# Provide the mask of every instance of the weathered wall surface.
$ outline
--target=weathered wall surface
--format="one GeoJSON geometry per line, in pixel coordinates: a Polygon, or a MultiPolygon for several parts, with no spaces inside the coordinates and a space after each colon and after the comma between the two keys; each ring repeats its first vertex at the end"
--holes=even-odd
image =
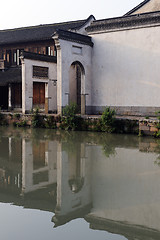
{"type": "Polygon", "coordinates": [[[94,112],[100,112],[104,106],[112,106],[116,108],[118,112],[122,113],[143,114],[153,114],[160,106],[160,97],[159,93],[160,85],[160,64],[159,60],[160,56],[160,46],[159,42],[160,32],[160,27],[150,27],[131,30],[125,30],[113,32],[107,32],[91,35],[94,43],[94,48],[92,60],[92,104],[94,112]]]}
{"type": "Polygon", "coordinates": [[[158,0],[152,0],[150,1],[136,11],[132,13],[132,15],[135,14],[143,13],[148,12],[160,11],[160,1],[158,0]]]}
{"type": "Polygon", "coordinates": [[[48,85],[49,108],[49,111],[56,111],[57,107],[57,88],[55,85],[53,80],[56,80],[57,78],[57,67],[56,63],[53,63],[36,60],[26,59],[25,58],[22,62],[22,112],[24,113],[27,111],[31,111],[31,110],[33,107],[33,82],[40,82],[47,83],[48,85]],[[33,65],[44,67],[48,67],[49,69],[49,75],[48,79],[38,78],[33,78],[33,65]]]}

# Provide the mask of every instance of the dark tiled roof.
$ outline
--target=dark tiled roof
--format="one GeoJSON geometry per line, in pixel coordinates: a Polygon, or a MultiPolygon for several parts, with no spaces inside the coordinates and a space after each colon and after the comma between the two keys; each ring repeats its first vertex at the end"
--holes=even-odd
{"type": "Polygon", "coordinates": [[[53,36],[56,36],[57,34],[58,38],[66,40],[80,43],[91,46],[92,47],[93,47],[93,43],[91,37],[84,35],[68,31],[61,30],[57,30],[54,34],[53,36]]]}
{"type": "Polygon", "coordinates": [[[91,214],[86,215],[84,218],[90,225],[90,228],[96,230],[101,230],[109,232],[116,234],[122,235],[128,239],[129,240],[137,239],[140,240],[150,240],[148,239],[159,240],[160,238],[160,231],[157,229],[150,228],[146,226],[133,224],[129,224],[129,223],[116,220],[111,220],[104,217],[99,217],[98,215],[94,214],[93,215],[91,211],[91,214]]]}
{"type": "Polygon", "coordinates": [[[148,26],[155,26],[160,24],[160,11],[156,11],[158,12],[150,12],[133,15],[130,15],[121,17],[105,19],[94,21],[92,22],[90,26],[86,28],[87,32],[90,34],[96,32],[94,33],[98,32],[97,33],[105,31],[106,32],[116,31],[132,29],[137,28],[142,28],[148,26]]]}
{"type": "Polygon", "coordinates": [[[52,62],[56,63],[57,61],[57,57],[53,56],[44,55],[42,54],[34,53],[23,51],[22,50],[21,55],[22,59],[24,56],[24,58],[36,60],[48,62],[52,62]]]}
{"type": "Polygon", "coordinates": [[[138,5],[132,9],[123,16],[125,16],[129,15],[133,13],[143,6],[151,0],[145,0],[138,5]]]}
{"type": "Polygon", "coordinates": [[[57,213],[53,216],[52,221],[54,224],[54,228],[58,227],[59,226],[63,225],[72,220],[77,218],[81,218],[88,214],[91,211],[92,205],[91,203],[88,204],[82,207],[68,213],[63,215],[60,215],[57,213]]]}
{"type": "Polygon", "coordinates": [[[71,30],[78,29],[84,25],[89,19],[93,17],[92,15],[87,18],[88,19],[83,20],[73,21],[61,23],[49,24],[35,26],[29,27],[20,28],[5,30],[1,30],[0,33],[0,45],[17,43],[26,42],[36,41],[45,40],[51,39],[52,34],[58,29],[67,30],[71,30]]]}
{"type": "Polygon", "coordinates": [[[4,71],[0,71],[0,86],[5,86],[9,84],[7,83],[18,83],[22,82],[22,79],[21,66],[17,67],[13,67],[8,69],[3,72],[4,71]]]}

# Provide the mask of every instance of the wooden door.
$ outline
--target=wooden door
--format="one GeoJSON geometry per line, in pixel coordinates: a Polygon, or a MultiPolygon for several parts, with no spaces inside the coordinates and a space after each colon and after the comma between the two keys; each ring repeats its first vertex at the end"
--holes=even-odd
{"type": "Polygon", "coordinates": [[[22,84],[20,83],[14,83],[13,85],[12,83],[11,90],[12,88],[11,92],[12,91],[11,95],[12,101],[11,99],[12,104],[12,107],[17,108],[21,108],[22,106],[22,84]]]}
{"type": "Polygon", "coordinates": [[[77,83],[77,103],[78,111],[80,114],[81,110],[81,69],[79,65],[77,65],[76,73],[77,83]]]}
{"type": "Polygon", "coordinates": [[[40,107],[38,108],[44,109],[45,103],[45,83],[44,83],[37,82],[33,83],[33,107],[40,107]]]}
{"type": "Polygon", "coordinates": [[[6,86],[0,86],[0,108],[3,109],[7,109],[8,107],[8,87],[6,86]]]}

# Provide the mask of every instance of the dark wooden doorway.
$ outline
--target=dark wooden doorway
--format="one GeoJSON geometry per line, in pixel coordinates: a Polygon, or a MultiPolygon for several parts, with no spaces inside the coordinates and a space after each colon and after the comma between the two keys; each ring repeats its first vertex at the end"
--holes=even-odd
{"type": "Polygon", "coordinates": [[[41,109],[44,109],[45,105],[45,83],[36,82],[34,83],[33,84],[33,106],[34,108],[37,107],[41,109]]]}
{"type": "Polygon", "coordinates": [[[77,63],[76,70],[76,74],[77,88],[77,103],[78,111],[80,114],[81,110],[81,69],[79,65],[77,63]]]}
{"type": "Polygon", "coordinates": [[[82,64],[78,62],[74,62],[70,67],[70,71],[69,73],[70,77],[69,82],[69,104],[74,103],[76,103],[77,104],[78,112],[81,113],[81,96],[82,88],[81,90],[82,78],[83,80],[82,76],[84,75],[84,70],[82,64]]]}
{"type": "Polygon", "coordinates": [[[0,108],[3,109],[8,109],[8,86],[0,86],[0,108]]]}
{"type": "Polygon", "coordinates": [[[12,107],[17,108],[21,108],[22,106],[22,84],[20,83],[14,83],[13,85],[12,83],[11,89],[12,93],[11,91],[11,99],[12,97],[11,103],[12,101],[12,107]]]}

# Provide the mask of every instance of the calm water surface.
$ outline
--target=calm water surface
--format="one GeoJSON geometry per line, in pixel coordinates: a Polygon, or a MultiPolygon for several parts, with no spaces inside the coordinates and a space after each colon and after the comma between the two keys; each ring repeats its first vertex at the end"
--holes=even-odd
{"type": "Polygon", "coordinates": [[[75,240],[88,240],[92,239],[109,240],[160,240],[160,141],[152,138],[140,138],[130,135],[113,135],[101,133],[77,132],[63,132],[51,130],[33,129],[18,129],[3,127],[0,131],[0,223],[1,236],[0,239],[5,240],[17,240],[21,239],[26,240],[60,240],[64,239],[75,240]]]}

